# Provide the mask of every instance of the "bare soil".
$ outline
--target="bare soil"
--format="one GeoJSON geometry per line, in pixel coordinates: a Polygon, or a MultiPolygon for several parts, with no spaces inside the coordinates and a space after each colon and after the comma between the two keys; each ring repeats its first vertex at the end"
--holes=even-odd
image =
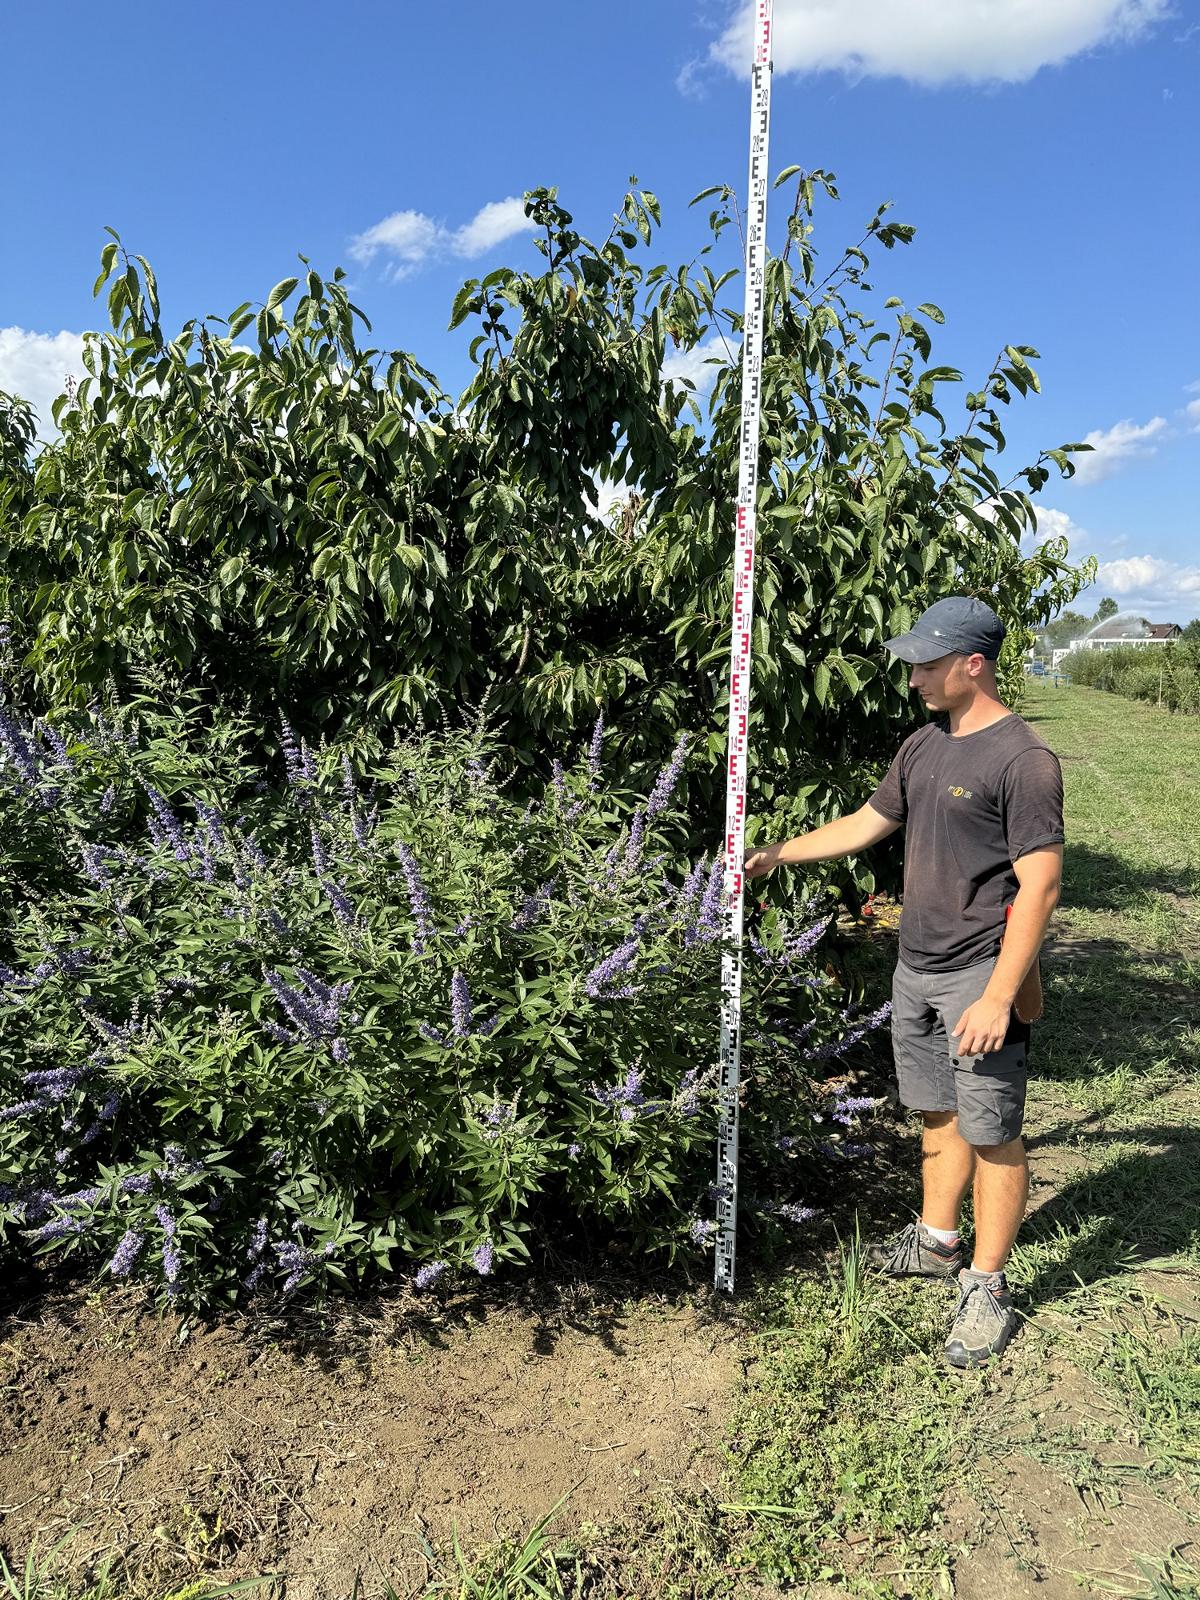
{"type": "Polygon", "coordinates": [[[721,1474],[720,1441],[740,1367],[736,1321],[702,1292],[605,1303],[594,1289],[564,1292],[547,1305],[399,1299],[362,1314],[340,1309],[328,1323],[185,1325],[114,1294],[67,1293],[13,1319],[0,1350],[0,1547],[20,1560],[36,1539],[42,1549],[73,1526],[69,1568],[82,1575],[107,1552],[118,1552],[147,1582],[286,1573],[286,1600],[343,1600],[361,1568],[365,1595],[381,1592],[383,1573],[399,1592],[419,1591],[431,1571],[428,1556],[457,1533],[468,1552],[503,1536],[522,1534],[566,1494],[554,1532],[623,1521],[664,1486],[690,1494],[716,1485],[721,1474]]]}

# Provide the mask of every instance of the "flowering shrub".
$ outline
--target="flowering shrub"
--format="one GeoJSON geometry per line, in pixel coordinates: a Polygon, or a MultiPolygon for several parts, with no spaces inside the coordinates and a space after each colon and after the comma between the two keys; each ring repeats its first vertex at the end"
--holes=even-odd
{"type": "MultiPolygon", "coordinates": [[[[85,1255],[111,1278],[144,1278],[172,1301],[230,1300],[402,1269],[423,1289],[451,1269],[483,1274],[530,1257],[530,1242],[566,1225],[623,1231],[636,1247],[669,1254],[710,1241],[722,876],[717,862],[678,857],[685,822],[673,805],[689,746],[683,737],[647,799],[636,802],[605,777],[603,724],[571,767],[555,762],[543,796],[525,804],[509,795],[487,727],[311,749],[281,723],[286,782],[272,788],[254,762],[249,727],[195,695],[164,700],[153,688],[54,721],[20,706],[11,685],[0,697],[0,1234],[9,1250],[85,1255]]],[[[802,1221],[810,1212],[786,1190],[824,1143],[837,1156],[863,1105],[822,1099],[813,1077],[887,1013],[861,1018],[817,961],[829,920],[815,905],[797,927],[773,909],[760,919],[748,948],[744,1213],[802,1221]]]]}

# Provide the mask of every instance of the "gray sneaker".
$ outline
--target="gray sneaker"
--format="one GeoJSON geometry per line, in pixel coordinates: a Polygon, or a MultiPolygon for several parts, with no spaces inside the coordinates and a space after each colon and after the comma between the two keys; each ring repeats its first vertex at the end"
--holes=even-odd
{"type": "Polygon", "coordinates": [[[869,1250],[871,1263],[890,1276],[917,1276],[948,1278],[957,1274],[961,1266],[961,1248],[959,1243],[948,1244],[936,1239],[919,1221],[908,1225],[894,1238],[869,1250]]]}
{"type": "Polygon", "coordinates": [[[965,1268],[959,1275],[959,1298],[945,1350],[946,1360],[955,1367],[966,1368],[985,1364],[991,1357],[1000,1355],[1017,1328],[1018,1320],[1003,1272],[978,1273],[965,1268]]]}

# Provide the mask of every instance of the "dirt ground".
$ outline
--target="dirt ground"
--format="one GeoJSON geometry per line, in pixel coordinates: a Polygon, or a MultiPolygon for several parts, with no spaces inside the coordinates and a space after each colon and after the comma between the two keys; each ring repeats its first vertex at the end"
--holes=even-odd
{"type": "Polygon", "coordinates": [[[380,1592],[384,1573],[400,1592],[421,1588],[430,1571],[425,1547],[444,1547],[456,1526],[465,1550],[527,1529],[566,1494],[556,1531],[621,1520],[664,1485],[689,1493],[719,1482],[721,1434],[740,1367],[736,1330],[702,1295],[606,1304],[579,1288],[539,1311],[514,1303],[395,1301],[361,1316],[341,1309],[329,1324],[185,1326],[115,1297],[67,1293],[11,1315],[0,1351],[0,1546],[21,1558],[35,1538],[43,1549],[72,1526],[71,1565],[77,1573],[107,1551],[120,1551],[133,1568],[173,1581],[287,1573],[286,1600],[343,1600],[360,1568],[366,1594],[380,1592]]]}

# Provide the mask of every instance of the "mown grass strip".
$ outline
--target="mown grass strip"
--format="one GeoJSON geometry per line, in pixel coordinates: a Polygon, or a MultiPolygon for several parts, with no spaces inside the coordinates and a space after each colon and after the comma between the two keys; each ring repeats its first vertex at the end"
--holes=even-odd
{"type": "Polygon", "coordinates": [[[943,1593],[952,1554],[941,1535],[939,1511],[953,1462],[957,1428],[981,1378],[946,1371],[937,1359],[952,1303],[947,1286],[890,1282],[867,1271],[858,1234],[841,1247],[825,1278],[808,1275],[783,1280],[764,1292],[756,1309],[762,1327],[754,1342],[759,1356],[750,1389],[733,1423],[730,1454],[738,1495],[722,1509],[744,1520],[735,1541],[738,1551],[765,1579],[777,1583],[838,1581],[858,1590],[881,1565],[903,1570],[914,1592],[943,1593]]]}

